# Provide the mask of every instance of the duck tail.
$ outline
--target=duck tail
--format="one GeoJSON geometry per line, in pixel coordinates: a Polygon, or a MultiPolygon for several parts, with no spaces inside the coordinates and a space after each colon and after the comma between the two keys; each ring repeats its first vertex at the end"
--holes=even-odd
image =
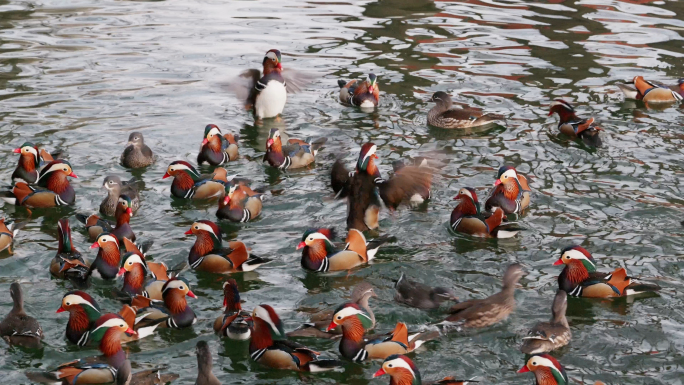
{"type": "Polygon", "coordinates": [[[427,331],[413,334],[408,336],[409,346],[408,351],[413,351],[417,349],[422,345],[427,342],[432,341],[438,339],[441,335],[438,330],[430,330],[432,331],[427,331]]]}
{"type": "Polygon", "coordinates": [[[54,383],[60,384],[62,380],[58,377],[56,373],[48,372],[26,372],[25,374],[27,378],[33,382],[47,384],[56,384],[54,383]]]}
{"type": "Polygon", "coordinates": [[[626,84],[617,84],[617,87],[621,90],[624,95],[625,98],[630,99],[638,99],[639,92],[636,89],[636,88],[630,85],[626,84]]]}
{"type": "Polygon", "coordinates": [[[340,79],[337,81],[337,85],[338,83],[339,88],[343,88],[347,85],[347,81],[343,80],[344,79],[340,79]]]}
{"type": "Polygon", "coordinates": [[[632,282],[626,289],[624,295],[635,295],[648,292],[658,292],[661,288],[658,284],[649,284],[638,282],[632,282]]]}
{"type": "Polygon", "coordinates": [[[303,369],[310,372],[314,373],[318,372],[337,371],[344,371],[344,363],[340,361],[331,359],[317,359],[308,362],[304,365],[303,369]]]}

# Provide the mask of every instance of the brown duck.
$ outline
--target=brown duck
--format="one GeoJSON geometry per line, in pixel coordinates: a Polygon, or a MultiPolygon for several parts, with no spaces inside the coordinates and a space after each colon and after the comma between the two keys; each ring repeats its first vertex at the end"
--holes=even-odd
{"type": "Polygon", "coordinates": [[[572,336],[566,316],[567,302],[567,293],[562,290],[558,290],[555,296],[552,306],[552,316],[549,322],[538,322],[523,339],[522,345],[520,349],[524,354],[533,355],[543,353],[547,353],[566,345],[570,342],[572,336]]]}
{"type": "Polygon", "coordinates": [[[505,214],[501,208],[492,206],[493,212],[488,218],[484,218],[480,210],[480,205],[475,190],[469,187],[461,189],[454,200],[459,200],[459,203],[452,212],[450,220],[450,226],[453,231],[481,237],[510,238],[516,235],[519,231],[504,230],[503,221],[505,214]]]}
{"type": "Polygon", "coordinates": [[[454,301],[458,302],[458,298],[448,289],[440,287],[432,287],[406,278],[403,272],[395,285],[395,292],[394,299],[398,302],[413,307],[421,309],[437,309],[444,301],[454,301]]]}
{"type": "Polygon", "coordinates": [[[21,286],[17,281],[10,285],[10,295],[13,301],[13,307],[9,314],[0,322],[0,335],[8,344],[21,346],[34,349],[41,348],[41,341],[44,337],[43,332],[41,327],[36,319],[26,314],[23,305],[23,292],[21,286]]]}
{"type": "Polygon", "coordinates": [[[196,347],[198,370],[198,374],[194,385],[221,385],[221,383],[212,372],[213,364],[210,350],[206,341],[198,341],[196,347]]]}
{"type": "Polygon", "coordinates": [[[152,151],[144,142],[143,134],[139,132],[132,132],[129,136],[127,145],[121,156],[121,162],[124,167],[136,169],[146,167],[154,163],[154,156],[152,151]]]}
{"type": "Polygon", "coordinates": [[[466,108],[452,109],[453,102],[449,94],[440,91],[432,95],[431,101],[437,103],[428,113],[427,121],[429,125],[440,128],[451,129],[460,129],[484,126],[503,119],[503,116],[492,114],[484,114],[476,109],[466,108]]]}

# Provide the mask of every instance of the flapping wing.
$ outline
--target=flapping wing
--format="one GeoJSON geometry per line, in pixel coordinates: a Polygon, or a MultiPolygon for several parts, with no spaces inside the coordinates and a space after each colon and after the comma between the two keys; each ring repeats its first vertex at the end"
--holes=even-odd
{"type": "Polygon", "coordinates": [[[281,74],[286,83],[286,88],[288,93],[295,93],[300,92],[309,84],[314,80],[316,76],[315,74],[305,73],[289,69],[284,69],[281,74]]]}
{"type": "Polygon", "coordinates": [[[255,87],[256,83],[261,77],[261,72],[257,69],[250,69],[245,71],[235,78],[230,81],[227,86],[228,90],[234,94],[235,94],[238,99],[244,101],[246,106],[250,106],[254,104],[258,92],[255,87]]]}
{"type": "Polygon", "coordinates": [[[413,195],[418,194],[422,196],[428,196],[431,183],[432,173],[426,168],[420,168],[412,166],[408,166],[400,169],[393,177],[386,181],[379,181],[377,185],[380,192],[380,197],[388,208],[395,208],[403,201],[410,200],[413,195]]]}

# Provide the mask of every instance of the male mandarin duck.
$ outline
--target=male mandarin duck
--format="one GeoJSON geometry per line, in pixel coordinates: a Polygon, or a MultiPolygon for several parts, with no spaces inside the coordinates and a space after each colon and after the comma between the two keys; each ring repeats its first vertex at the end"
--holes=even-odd
{"type": "Polygon", "coordinates": [[[259,216],[262,209],[262,202],[263,194],[257,192],[242,183],[235,183],[234,181],[225,185],[225,195],[223,199],[219,199],[219,206],[215,216],[221,219],[227,219],[233,222],[247,222],[259,216]]]}
{"type": "Polygon", "coordinates": [[[554,298],[552,306],[552,316],[550,321],[537,323],[523,340],[520,350],[525,354],[531,355],[549,352],[564,346],[570,342],[572,336],[566,316],[567,302],[567,293],[562,290],[558,290],[554,298]]]}
{"type": "Polygon", "coordinates": [[[130,379],[130,364],[121,346],[121,337],[123,333],[136,334],[121,316],[114,314],[107,314],[102,316],[97,320],[91,333],[92,340],[97,343],[99,349],[103,356],[91,357],[72,361],[61,365],[49,372],[27,372],[26,375],[30,380],[41,383],[74,385],[79,384],[107,384],[114,383],[118,385],[128,384],[130,379]],[[120,367],[128,369],[119,371],[120,367]]]}
{"type": "Polygon", "coordinates": [[[522,214],[529,205],[531,198],[531,191],[526,177],[518,173],[514,167],[510,166],[501,166],[498,171],[497,179],[494,184],[494,188],[490,192],[485,204],[485,210],[490,211],[495,207],[499,207],[507,214],[522,214]]]}
{"type": "Polygon", "coordinates": [[[119,198],[122,195],[128,196],[131,200],[133,213],[137,212],[140,206],[140,199],[137,185],[138,181],[134,177],[128,181],[123,181],[117,176],[107,176],[104,180],[102,187],[107,191],[107,196],[102,201],[99,208],[100,213],[106,216],[115,216],[116,211],[119,198]]]}
{"type": "MultiPolygon", "coordinates": [[[[331,319],[334,313],[333,309],[321,311],[311,316],[310,322],[306,323],[295,330],[287,333],[287,337],[311,337],[332,339],[340,336],[342,332],[341,325],[331,330],[327,330],[331,319]]],[[[351,303],[354,303],[366,313],[370,319],[371,323],[367,330],[374,329],[376,322],[375,316],[373,311],[369,305],[369,299],[377,296],[372,285],[367,282],[362,282],[355,286],[351,294],[351,303]]]]}
{"type": "Polygon", "coordinates": [[[63,218],[58,221],[58,249],[56,254],[53,258],[50,265],[50,273],[55,277],[61,279],[68,279],[78,286],[83,286],[88,279],[90,267],[84,259],[79,251],[74,246],[71,236],[71,231],[68,218],[63,218]]]}
{"type": "Polygon", "coordinates": [[[284,369],[301,371],[316,372],[335,370],[340,367],[340,362],[333,360],[324,360],[318,359],[319,353],[307,348],[300,344],[286,339],[282,322],[273,308],[268,305],[260,305],[255,307],[252,313],[253,326],[249,349],[251,359],[260,364],[276,369],[284,369]]]}
{"type": "Polygon", "coordinates": [[[553,357],[547,354],[538,354],[529,358],[525,366],[520,369],[518,373],[530,372],[534,373],[537,385],[568,385],[569,383],[568,377],[563,366],[553,357]]]}
{"type": "Polygon", "coordinates": [[[197,317],[191,307],[187,305],[186,295],[192,298],[197,298],[195,294],[191,291],[187,282],[177,277],[172,277],[162,286],[162,292],[163,304],[157,302],[142,296],[136,296],[132,302],[132,306],[137,309],[135,320],[135,330],[159,323],[159,327],[166,328],[184,328],[192,326],[197,321],[197,317]]]}
{"type": "Polygon", "coordinates": [[[187,162],[178,160],[171,163],[168,168],[162,179],[173,177],[174,179],[172,183],[171,192],[173,196],[185,199],[210,199],[224,197],[225,184],[228,183],[226,170],[222,168],[215,169],[213,174],[200,174],[192,165],[187,162]]]}
{"type": "Polygon", "coordinates": [[[432,287],[406,278],[403,272],[395,285],[395,292],[394,297],[395,301],[405,304],[409,306],[421,309],[437,309],[444,301],[454,301],[458,302],[458,299],[451,290],[440,287],[432,287]]]}
{"type": "Polygon", "coordinates": [[[480,111],[468,107],[464,108],[452,109],[453,103],[450,95],[442,91],[438,91],[431,97],[430,101],[437,103],[428,113],[427,120],[428,124],[434,127],[449,129],[459,129],[484,126],[494,123],[495,121],[504,119],[502,115],[488,114],[484,114],[480,111]]]}
{"type": "Polygon", "coordinates": [[[395,354],[388,357],[383,361],[381,368],[373,374],[373,378],[388,374],[390,377],[390,385],[466,385],[471,382],[456,380],[452,377],[447,377],[439,381],[427,382],[422,381],[419,370],[411,359],[404,355],[395,354]]]}
{"type": "Polygon", "coordinates": [[[26,314],[24,307],[23,294],[21,286],[18,282],[13,282],[10,286],[10,295],[13,301],[13,305],[12,309],[9,313],[0,323],[0,336],[10,345],[16,345],[34,349],[41,348],[41,340],[45,337],[41,327],[36,319],[26,314]]]}
{"type": "Polygon", "coordinates": [[[107,220],[95,214],[88,216],[84,214],[76,214],[76,218],[85,225],[86,230],[91,240],[97,239],[102,232],[107,232],[119,239],[119,243],[123,243],[123,238],[126,237],[134,241],[136,237],[130,226],[130,219],[133,215],[133,200],[126,195],[120,195],[117,200],[115,213],[116,223],[114,226],[107,220]]]}
{"type": "Polygon", "coordinates": [[[203,139],[197,159],[197,163],[201,166],[205,162],[213,166],[224,164],[238,159],[238,147],[237,142],[240,136],[231,134],[222,134],[218,126],[213,124],[209,124],[205,127],[203,139]]]}
{"type": "Polygon", "coordinates": [[[626,98],[641,100],[647,103],[671,103],[681,101],[684,99],[684,78],[679,79],[677,86],[667,86],[654,82],[646,80],[641,76],[637,76],[633,78],[633,85],[622,84],[618,84],[618,86],[624,94],[626,98]]]}
{"type": "Polygon", "coordinates": [[[456,323],[460,326],[467,328],[480,328],[492,325],[506,319],[516,306],[514,295],[516,285],[524,273],[521,265],[517,264],[512,264],[507,269],[504,275],[503,280],[502,291],[484,299],[475,299],[459,303],[451,307],[446,321],[456,323]]]}
{"type": "Polygon", "coordinates": [[[391,210],[395,210],[400,203],[408,201],[412,204],[419,204],[430,198],[431,194],[430,188],[432,176],[429,168],[424,167],[408,166],[403,167],[399,170],[388,180],[382,178],[374,160],[378,158],[376,154],[377,146],[372,143],[367,143],[362,146],[354,172],[348,172],[341,160],[337,160],[333,166],[331,174],[331,184],[337,198],[347,198],[348,207],[347,226],[362,231],[378,228],[379,210],[383,203],[391,210]]]}
{"type": "Polygon", "coordinates": [[[223,248],[222,233],[219,227],[213,222],[206,220],[201,220],[194,223],[189,230],[184,233],[187,235],[196,235],[196,241],[191,249],[188,257],[188,261],[191,267],[196,270],[217,273],[228,273],[244,271],[251,271],[272,260],[252,255],[251,256],[243,242],[237,241],[228,242],[228,248],[223,248]]]}
{"type": "Polygon", "coordinates": [[[391,333],[378,339],[370,340],[364,339],[365,332],[371,327],[372,323],[369,315],[359,306],[353,303],[348,303],[339,307],[334,313],[328,331],[340,326],[342,330],[342,339],[338,348],[342,356],[356,362],[360,362],[370,359],[384,359],[393,354],[405,354],[413,351],[425,343],[438,337],[440,332],[432,331],[409,335],[405,323],[399,322],[391,333]]]}
{"type": "Polygon", "coordinates": [[[566,265],[558,278],[559,289],[563,290],[571,296],[576,297],[604,298],[634,295],[646,292],[652,292],[660,290],[660,286],[653,284],[643,284],[628,276],[625,268],[619,268],[611,273],[603,273],[597,272],[594,258],[587,250],[580,246],[569,246],[561,251],[561,256],[553,265],[566,265]]]}
{"type": "Polygon", "coordinates": [[[121,162],[124,167],[135,169],[138,168],[143,168],[151,165],[154,161],[154,156],[152,151],[144,142],[143,134],[139,132],[132,132],[129,136],[127,145],[121,156],[121,162]]]}
{"type": "Polygon", "coordinates": [[[30,142],[26,142],[19,147],[13,150],[14,153],[20,154],[19,162],[12,175],[12,179],[13,183],[20,182],[31,184],[35,183],[39,175],[37,168],[46,163],[52,162],[54,160],[51,154],[43,149],[39,150],[37,146],[30,142]]]}
{"type": "Polygon", "coordinates": [[[283,170],[301,168],[307,166],[315,161],[315,157],[319,150],[327,140],[325,137],[314,140],[310,138],[303,140],[293,138],[289,138],[287,145],[283,146],[280,131],[276,128],[271,128],[266,146],[266,151],[263,160],[273,167],[283,170]]]}
{"type": "Polygon", "coordinates": [[[575,112],[574,108],[567,102],[558,98],[550,104],[549,116],[557,113],[559,117],[559,123],[558,127],[561,133],[572,138],[580,138],[587,145],[593,147],[599,147],[602,143],[599,133],[602,129],[594,123],[594,118],[584,119],[578,117],[575,112]]]}
{"type": "Polygon", "coordinates": [[[2,197],[5,202],[19,206],[24,206],[28,208],[45,208],[66,205],[72,205],[75,201],[75,192],[67,177],[77,178],[76,174],[72,171],[71,165],[65,160],[58,159],[49,163],[42,168],[35,183],[30,185],[25,182],[17,182],[12,189],[10,193],[2,197]]]}
{"type": "Polygon", "coordinates": [[[17,222],[8,221],[3,217],[0,221],[0,252],[7,249],[10,255],[13,254],[12,247],[13,242],[20,229],[26,225],[26,222],[19,223],[17,222]]]}
{"type": "Polygon", "coordinates": [[[119,248],[119,243],[118,238],[109,233],[103,233],[98,236],[96,241],[91,245],[91,249],[99,248],[97,256],[90,266],[90,274],[93,275],[98,276],[103,279],[114,279],[118,275],[121,258],[121,254],[119,248]]]}
{"type": "Polygon", "coordinates": [[[473,188],[465,187],[460,190],[454,200],[459,200],[459,204],[454,209],[451,214],[450,222],[450,226],[453,231],[481,237],[510,238],[516,235],[518,231],[511,231],[503,230],[502,223],[506,213],[499,207],[494,207],[494,212],[487,218],[483,218],[476,192],[473,188]]]}
{"type": "Polygon", "coordinates": [[[370,72],[362,83],[356,80],[352,80],[348,82],[344,80],[338,80],[338,84],[340,88],[339,99],[342,103],[363,108],[370,108],[377,107],[379,103],[379,87],[377,83],[377,76],[370,72]]]}
{"type": "Polygon", "coordinates": [[[198,374],[194,385],[221,385],[221,383],[212,372],[213,365],[211,353],[208,345],[206,341],[198,341],[196,345],[196,350],[198,369],[198,374]]]}
{"type": "Polygon", "coordinates": [[[306,231],[296,249],[303,249],[301,263],[305,269],[313,271],[322,272],[348,270],[367,263],[373,259],[378,249],[382,243],[370,245],[366,243],[366,239],[362,232],[353,228],[349,230],[346,241],[347,244],[343,250],[337,250],[330,239],[334,235],[331,229],[320,228],[322,229],[310,229],[306,231]]]}
{"type": "Polygon", "coordinates": [[[223,285],[224,300],[223,305],[225,307],[224,314],[218,317],[213,324],[213,328],[216,333],[234,340],[245,340],[249,339],[251,334],[249,322],[250,321],[250,314],[242,309],[239,290],[237,286],[237,282],[230,277],[223,285]]]}
{"type": "Polygon", "coordinates": [[[168,267],[163,263],[147,262],[138,253],[132,252],[127,252],[122,256],[123,264],[116,276],[123,276],[124,282],[122,291],[132,296],[141,295],[147,298],[160,301],[163,300],[162,293],[162,287],[169,278],[167,274],[168,267]],[[153,279],[146,282],[146,278],[148,274],[152,275],[153,279]]]}
{"type": "Polygon", "coordinates": [[[66,293],[62,299],[60,308],[57,309],[56,313],[69,312],[69,319],[66,328],[66,336],[69,341],[81,347],[86,345],[89,340],[90,332],[101,315],[100,307],[92,297],[84,291],[74,290],[66,293]]]}

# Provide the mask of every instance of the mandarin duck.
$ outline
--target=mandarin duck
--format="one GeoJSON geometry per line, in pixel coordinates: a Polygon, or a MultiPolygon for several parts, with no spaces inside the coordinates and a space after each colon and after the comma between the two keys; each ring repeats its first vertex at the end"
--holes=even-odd
{"type": "Polygon", "coordinates": [[[337,198],[347,198],[348,207],[347,226],[362,231],[378,228],[379,210],[383,203],[391,210],[395,210],[400,203],[407,201],[413,204],[419,204],[430,198],[431,194],[430,188],[432,176],[430,170],[425,167],[407,166],[400,168],[388,181],[382,178],[374,160],[378,158],[376,154],[377,146],[372,143],[367,143],[362,146],[354,172],[348,172],[341,160],[337,160],[333,166],[331,174],[331,184],[337,198]]]}
{"type": "Polygon", "coordinates": [[[196,235],[196,240],[189,253],[188,260],[190,267],[196,270],[217,273],[228,273],[244,271],[252,271],[262,265],[270,262],[272,260],[252,255],[250,255],[244,243],[237,241],[228,242],[228,248],[223,248],[222,233],[219,227],[213,222],[206,220],[201,220],[194,223],[189,230],[184,233],[187,235],[196,235]]]}
{"type": "Polygon", "coordinates": [[[200,174],[192,165],[187,162],[178,160],[171,163],[168,167],[163,179],[173,177],[171,192],[174,197],[185,199],[211,199],[223,197],[224,195],[225,184],[228,183],[227,174],[226,170],[222,168],[216,168],[212,174],[200,174]]]}
{"type": "Polygon", "coordinates": [[[254,308],[252,315],[253,324],[249,349],[251,360],[274,369],[283,369],[313,372],[336,370],[340,368],[341,362],[334,360],[317,358],[320,354],[297,343],[286,339],[282,322],[273,308],[268,305],[259,305],[254,308]]]}
{"type": "Polygon", "coordinates": [[[306,231],[297,247],[297,250],[302,249],[302,256],[301,263],[302,267],[308,270],[319,272],[349,270],[353,268],[367,263],[374,258],[376,253],[382,242],[371,244],[367,243],[365,237],[361,231],[351,228],[348,233],[345,248],[341,250],[336,249],[329,237],[332,237],[333,233],[331,229],[320,228],[322,229],[310,229],[306,231]]]}
{"type": "Polygon", "coordinates": [[[325,137],[314,140],[310,138],[303,140],[291,138],[288,139],[287,145],[283,146],[280,131],[276,128],[271,128],[266,146],[266,152],[263,159],[264,162],[268,162],[270,166],[283,170],[301,168],[307,166],[315,161],[315,157],[319,150],[327,140],[325,137]]]}
{"type": "Polygon", "coordinates": [[[563,290],[571,296],[576,297],[603,298],[626,296],[661,290],[658,285],[642,283],[627,275],[626,269],[621,267],[610,273],[603,273],[597,272],[594,258],[587,250],[580,246],[569,246],[561,251],[561,256],[553,265],[566,265],[558,278],[559,289],[563,290]]]}
{"type": "Polygon", "coordinates": [[[136,334],[121,316],[114,314],[107,314],[102,316],[97,320],[91,333],[92,340],[97,343],[99,349],[103,356],[91,357],[72,361],[61,365],[52,371],[44,372],[27,372],[26,376],[32,381],[49,384],[66,384],[70,385],[83,384],[108,384],[125,385],[130,383],[130,364],[121,346],[121,337],[123,333],[136,334]],[[126,369],[119,371],[120,367],[126,369]]]}
{"type": "Polygon", "coordinates": [[[219,204],[216,216],[221,219],[227,219],[233,222],[247,222],[259,216],[262,209],[262,204],[263,194],[257,192],[242,183],[228,183],[225,187],[225,195],[223,199],[219,199],[219,204]]]}
{"type": "Polygon", "coordinates": [[[572,336],[566,316],[567,302],[567,293],[562,290],[558,290],[554,298],[552,306],[552,316],[549,322],[539,322],[531,329],[526,337],[523,337],[523,342],[520,349],[523,354],[533,355],[543,353],[547,353],[566,345],[570,342],[572,336]]]}
{"type": "Polygon", "coordinates": [[[526,177],[518,173],[514,167],[510,166],[501,166],[498,171],[497,179],[494,183],[494,186],[485,202],[485,210],[490,211],[495,207],[501,208],[505,214],[522,214],[529,205],[531,198],[531,191],[526,177]]]}
{"type": "Polygon", "coordinates": [[[223,285],[224,300],[223,305],[225,307],[224,314],[215,319],[213,326],[214,331],[222,336],[225,336],[233,340],[245,340],[249,339],[251,334],[249,322],[251,322],[250,318],[250,314],[242,309],[239,290],[237,286],[237,282],[230,277],[223,285]]]}
{"type": "Polygon", "coordinates": [[[102,201],[99,207],[100,213],[106,216],[115,216],[118,202],[121,195],[128,196],[131,200],[133,213],[137,212],[140,206],[140,199],[138,189],[138,182],[135,177],[127,181],[123,181],[117,176],[107,176],[104,180],[102,187],[107,190],[107,196],[102,201]]]}
{"type": "Polygon", "coordinates": [[[406,324],[399,322],[391,333],[378,339],[369,340],[364,338],[365,333],[372,323],[369,315],[359,306],[353,303],[347,303],[338,307],[334,313],[328,331],[341,325],[342,331],[342,338],[340,342],[339,349],[342,356],[355,362],[360,362],[370,359],[384,359],[393,354],[405,354],[413,351],[426,342],[439,338],[439,332],[435,331],[422,332],[409,335],[406,324]]]}
{"type": "Polygon", "coordinates": [[[469,187],[465,187],[460,190],[454,200],[459,200],[459,204],[454,209],[451,214],[450,221],[450,227],[453,231],[481,237],[510,238],[516,235],[519,231],[512,231],[504,230],[502,225],[505,214],[503,210],[498,207],[494,207],[494,212],[487,218],[483,218],[482,214],[480,210],[480,205],[475,190],[469,187]]]}
{"type": "Polygon", "coordinates": [[[404,355],[394,354],[385,359],[380,369],[374,373],[373,378],[378,377],[386,374],[390,376],[390,385],[466,385],[471,382],[465,381],[456,380],[452,377],[447,377],[439,381],[423,382],[419,370],[411,359],[404,355]]]}
{"type": "Polygon", "coordinates": [[[13,301],[13,305],[12,309],[9,313],[0,323],[0,336],[10,345],[14,345],[21,346],[33,349],[37,349],[41,347],[41,340],[45,337],[41,327],[36,319],[26,314],[24,307],[23,294],[21,286],[18,282],[13,282],[10,286],[10,295],[13,301]]]}
{"type": "Polygon", "coordinates": [[[54,160],[52,155],[43,149],[39,150],[37,146],[30,142],[26,142],[19,147],[13,150],[14,153],[20,154],[19,162],[12,175],[12,179],[13,183],[20,182],[31,184],[35,183],[39,175],[37,168],[46,163],[52,162],[54,160]]]}
{"type": "Polygon", "coordinates": [[[125,167],[134,169],[147,167],[154,162],[154,156],[152,151],[144,142],[143,134],[139,132],[132,132],[129,136],[127,145],[121,156],[121,164],[125,167]]]}
{"type": "Polygon", "coordinates": [[[574,108],[567,102],[561,99],[556,99],[550,105],[548,116],[558,113],[559,119],[559,123],[558,128],[561,133],[571,138],[580,138],[587,146],[594,147],[600,147],[602,143],[599,133],[602,129],[594,123],[594,118],[584,119],[578,117],[575,112],[574,108]]]}
{"type": "Polygon", "coordinates": [[[130,219],[133,215],[133,200],[125,194],[118,197],[115,214],[116,222],[113,226],[109,221],[94,214],[87,216],[84,214],[76,214],[76,218],[85,225],[86,230],[91,240],[97,239],[98,236],[104,232],[109,233],[117,238],[120,244],[123,243],[123,238],[128,238],[134,241],[136,237],[130,225],[130,219]]]}
{"type": "Polygon", "coordinates": [[[90,332],[101,315],[101,311],[99,305],[90,295],[83,291],[79,290],[74,290],[66,293],[62,298],[61,305],[56,311],[56,313],[69,312],[69,318],[66,328],[66,334],[67,340],[81,347],[86,345],[89,340],[90,332]]]}
{"type": "Polygon", "coordinates": [[[480,111],[469,107],[464,108],[452,109],[453,102],[449,94],[438,90],[429,101],[437,103],[428,111],[427,121],[430,126],[447,129],[459,129],[484,126],[492,124],[497,121],[505,118],[503,116],[494,114],[484,114],[480,111]]]}
{"type": "Polygon", "coordinates": [[[458,299],[451,290],[440,287],[432,287],[410,279],[406,278],[403,272],[395,285],[395,292],[394,297],[395,301],[405,304],[411,307],[422,309],[437,309],[444,301],[454,301],[458,302],[458,299]]]}
{"type": "Polygon", "coordinates": [[[221,383],[212,372],[213,365],[211,353],[208,345],[206,341],[198,341],[196,345],[196,350],[198,369],[198,374],[194,385],[221,385],[221,383]]]}
{"type": "Polygon", "coordinates": [[[205,127],[203,140],[197,158],[197,162],[200,166],[205,162],[213,166],[224,164],[238,159],[238,147],[237,142],[240,136],[231,134],[222,134],[218,126],[213,124],[209,124],[205,127]]]}
{"type": "Polygon", "coordinates": [[[162,328],[186,328],[192,326],[197,321],[197,317],[191,307],[187,305],[186,295],[192,298],[197,298],[195,294],[191,291],[187,282],[177,277],[172,277],[162,286],[162,294],[163,302],[161,303],[142,296],[136,296],[132,302],[132,306],[137,309],[135,320],[135,330],[157,324],[162,328]]]}
{"type": "Polygon", "coordinates": [[[537,354],[528,359],[526,365],[521,368],[518,373],[532,372],[535,376],[536,382],[537,385],[568,385],[569,383],[568,377],[563,366],[553,357],[547,354],[537,354]]]}
{"type": "Polygon", "coordinates": [[[99,235],[96,241],[91,245],[91,249],[99,248],[97,256],[90,266],[89,274],[104,279],[115,279],[119,271],[119,267],[121,259],[121,254],[119,248],[119,242],[116,236],[106,232],[99,235]]]}
{"type": "Polygon", "coordinates": [[[617,85],[624,94],[626,98],[641,100],[647,103],[671,103],[681,101],[684,97],[684,78],[679,78],[677,86],[667,86],[651,81],[646,80],[641,76],[635,76],[632,81],[633,85],[621,84],[617,85]]]}
{"type": "Polygon", "coordinates": [[[17,235],[20,229],[26,225],[26,222],[22,222],[20,223],[11,221],[7,221],[3,217],[0,221],[0,252],[7,249],[10,255],[14,254],[13,253],[12,247],[14,239],[17,235]]]}
{"type": "Polygon", "coordinates": [[[377,76],[370,72],[362,83],[356,80],[352,80],[348,82],[342,79],[338,80],[338,85],[340,88],[339,95],[339,99],[342,103],[363,108],[370,108],[377,107],[379,103],[379,88],[377,82],[377,76]]]}
{"type": "MultiPolygon", "coordinates": [[[[164,373],[160,372],[165,368],[157,368],[153,369],[149,369],[143,370],[139,372],[133,373],[130,378],[130,382],[125,385],[150,385],[167,384],[179,378],[179,375],[175,373],[164,373]]],[[[129,364],[119,369],[119,371],[126,370],[131,371],[129,360],[129,364]]]]}
{"type": "Polygon", "coordinates": [[[507,269],[504,275],[503,280],[502,291],[484,299],[475,299],[459,303],[451,307],[446,321],[457,324],[465,328],[483,328],[497,323],[507,318],[510,313],[515,309],[516,305],[514,294],[516,285],[524,273],[521,265],[517,264],[512,264],[507,269]]]}
{"type": "MultiPolygon", "coordinates": [[[[331,330],[327,330],[334,311],[333,309],[321,311],[311,316],[310,322],[306,323],[295,330],[287,333],[287,337],[307,337],[326,338],[331,339],[340,337],[342,332],[341,325],[331,330]]],[[[373,287],[369,282],[362,282],[355,286],[351,294],[351,302],[356,304],[369,316],[371,323],[367,330],[371,330],[375,328],[376,321],[374,313],[369,304],[369,299],[377,296],[373,287]]]]}
{"type": "Polygon", "coordinates": [[[65,205],[72,205],[75,201],[75,192],[67,177],[77,178],[76,174],[72,171],[71,165],[66,160],[58,159],[49,163],[41,169],[36,180],[35,184],[28,184],[25,182],[17,182],[9,193],[6,193],[2,198],[5,202],[19,206],[24,206],[28,208],[46,208],[65,205]]]}
{"type": "Polygon", "coordinates": [[[169,277],[167,273],[168,267],[163,263],[147,262],[140,254],[133,252],[126,252],[122,257],[123,264],[116,276],[123,276],[123,286],[122,291],[132,297],[139,295],[155,300],[162,301],[162,286],[168,281],[169,277]],[[153,279],[146,282],[146,278],[148,274],[152,275],[153,279]]]}
{"type": "Polygon", "coordinates": [[[75,247],[72,240],[68,218],[63,218],[58,221],[58,249],[50,264],[50,272],[52,276],[61,279],[68,279],[77,286],[84,286],[88,280],[90,266],[83,258],[81,254],[75,247]]]}

